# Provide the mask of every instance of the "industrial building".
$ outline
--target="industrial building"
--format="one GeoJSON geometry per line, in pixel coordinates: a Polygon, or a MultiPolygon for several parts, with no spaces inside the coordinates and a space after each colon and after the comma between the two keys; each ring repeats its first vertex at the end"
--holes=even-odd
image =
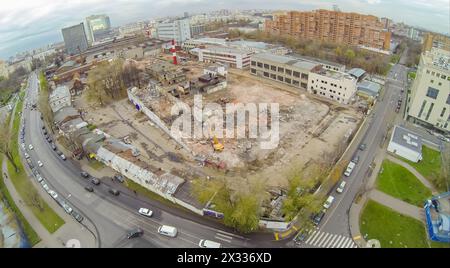
{"type": "Polygon", "coordinates": [[[324,68],[323,65],[319,65],[313,68],[309,74],[308,83],[308,92],[322,96],[340,103],[346,104],[350,103],[352,98],[355,96],[357,89],[357,79],[350,75],[346,73],[332,70],[324,68]]]}
{"type": "Polygon", "coordinates": [[[307,89],[308,77],[310,71],[319,64],[318,63],[297,58],[288,56],[283,56],[266,53],[254,54],[251,59],[251,74],[258,76],[263,77],[287,84],[305,90],[307,89]]]}
{"type": "Polygon", "coordinates": [[[297,38],[311,39],[341,43],[358,46],[359,45],[366,47],[382,50],[389,50],[390,46],[391,33],[385,30],[385,26],[376,16],[325,10],[321,9],[312,11],[290,11],[279,15],[275,15],[273,20],[265,20],[265,32],[275,34],[288,35],[297,38]]]}
{"type": "Polygon", "coordinates": [[[210,47],[198,49],[198,58],[200,62],[214,63],[218,62],[226,64],[230,67],[240,69],[246,68],[250,66],[250,58],[253,53],[248,51],[232,48],[216,46],[208,46],[210,47]]]}
{"type": "Polygon", "coordinates": [[[71,96],[70,91],[68,87],[64,85],[60,86],[59,86],[54,90],[52,91],[49,97],[49,103],[51,108],[54,113],[60,110],[61,108],[66,107],[71,105],[71,96]]]}
{"type": "Polygon", "coordinates": [[[444,133],[450,133],[450,51],[432,47],[430,51],[422,53],[416,76],[411,88],[411,92],[408,98],[406,114],[406,119],[413,122],[438,131],[444,133]]]}
{"type": "Polygon", "coordinates": [[[387,149],[389,153],[390,152],[416,163],[422,160],[422,142],[421,138],[417,135],[402,127],[396,125],[393,130],[389,144],[387,149]]]}
{"type": "Polygon", "coordinates": [[[62,33],[66,50],[68,54],[73,55],[86,51],[88,48],[88,41],[86,35],[85,28],[83,23],[80,23],[80,24],[68,27],[62,29],[62,33]]]}
{"type": "Polygon", "coordinates": [[[165,21],[157,23],[156,27],[157,37],[162,40],[175,40],[177,43],[181,43],[188,39],[191,39],[191,33],[190,24],[188,19],[179,19],[181,20],[165,21]]]}

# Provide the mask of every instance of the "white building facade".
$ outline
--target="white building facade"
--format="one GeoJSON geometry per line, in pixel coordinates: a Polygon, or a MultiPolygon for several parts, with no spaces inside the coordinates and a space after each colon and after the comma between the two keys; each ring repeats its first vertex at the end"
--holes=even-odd
{"type": "Polygon", "coordinates": [[[212,46],[207,48],[201,49],[198,50],[198,57],[199,61],[209,63],[214,63],[219,62],[227,65],[232,68],[243,69],[250,67],[252,52],[244,51],[236,49],[212,46]]]}
{"type": "Polygon", "coordinates": [[[191,35],[190,24],[188,19],[182,19],[180,20],[169,21],[158,23],[156,26],[156,30],[158,38],[164,40],[174,40],[178,43],[182,43],[186,40],[191,39],[191,35]]]}
{"type": "Polygon", "coordinates": [[[56,112],[62,108],[71,105],[71,96],[70,91],[68,87],[64,85],[65,86],[59,86],[50,94],[49,99],[49,103],[51,108],[53,112],[56,112]]]}
{"type": "Polygon", "coordinates": [[[357,80],[349,74],[337,71],[333,71],[325,69],[321,64],[310,72],[308,78],[308,92],[323,97],[336,101],[343,104],[348,104],[355,95],[357,91],[357,80]]]}
{"type": "Polygon", "coordinates": [[[387,150],[392,153],[402,157],[416,163],[422,160],[422,143],[421,138],[417,135],[411,132],[406,129],[396,125],[393,131],[391,137],[387,150]]]}

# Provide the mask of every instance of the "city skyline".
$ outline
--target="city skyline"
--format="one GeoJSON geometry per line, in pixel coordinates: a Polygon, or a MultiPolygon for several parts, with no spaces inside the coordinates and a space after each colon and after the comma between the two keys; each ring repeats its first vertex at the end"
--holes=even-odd
{"type": "Polygon", "coordinates": [[[333,9],[333,4],[337,4],[342,11],[349,12],[353,11],[392,19],[397,22],[404,22],[412,26],[418,26],[441,33],[448,34],[449,14],[449,2],[445,0],[435,0],[431,1],[417,0],[412,1],[400,0],[393,1],[377,0],[361,0],[317,1],[306,0],[301,2],[289,0],[283,0],[276,3],[269,1],[258,1],[257,6],[255,0],[247,1],[243,3],[235,1],[216,1],[212,4],[204,0],[177,0],[163,1],[159,0],[147,1],[142,0],[130,1],[117,0],[113,1],[97,0],[56,2],[44,0],[26,3],[3,2],[0,12],[0,58],[5,59],[20,52],[37,48],[50,43],[63,41],[60,32],[61,28],[80,23],[88,16],[94,14],[106,14],[110,16],[112,25],[117,26],[136,21],[150,19],[156,16],[181,15],[185,12],[194,13],[207,12],[223,8],[228,9],[272,9],[311,10],[320,8],[333,9]],[[394,10],[405,10],[400,14],[394,10]],[[67,14],[77,14],[76,18],[67,14]],[[172,5],[177,8],[171,9],[172,5]]]}

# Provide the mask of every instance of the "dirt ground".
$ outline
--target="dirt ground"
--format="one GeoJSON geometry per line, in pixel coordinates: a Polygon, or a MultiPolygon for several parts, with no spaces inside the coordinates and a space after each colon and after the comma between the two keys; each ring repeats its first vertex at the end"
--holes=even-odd
{"type": "MultiPolygon", "coordinates": [[[[202,176],[225,177],[234,182],[251,181],[262,182],[265,186],[283,187],[287,185],[289,172],[293,169],[301,169],[322,161],[341,147],[351,134],[355,132],[363,116],[350,106],[340,109],[311,97],[307,93],[292,92],[292,90],[280,90],[283,86],[275,86],[269,82],[246,75],[239,75],[235,72],[229,72],[227,77],[228,87],[224,90],[203,96],[203,106],[210,102],[218,103],[225,107],[225,103],[278,103],[280,108],[279,121],[279,144],[275,149],[267,150],[260,148],[260,139],[232,139],[220,138],[219,142],[226,148],[221,152],[214,152],[210,139],[192,140],[184,140],[192,150],[194,155],[205,156],[217,163],[225,163],[226,169],[218,169],[207,166],[199,166],[192,154],[180,148],[175,142],[148,120],[146,116],[139,112],[125,99],[101,108],[88,102],[84,94],[75,100],[75,106],[86,111],[85,120],[117,138],[128,136],[132,142],[148,160],[149,164],[167,170],[171,170],[181,175],[186,175],[186,179],[202,176]]],[[[204,63],[190,61],[181,65],[189,79],[193,79],[203,74],[204,63]]],[[[192,107],[193,101],[192,96],[183,96],[182,100],[192,107]]],[[[146,66],[143,60],[140,67],[146,66]]]]}

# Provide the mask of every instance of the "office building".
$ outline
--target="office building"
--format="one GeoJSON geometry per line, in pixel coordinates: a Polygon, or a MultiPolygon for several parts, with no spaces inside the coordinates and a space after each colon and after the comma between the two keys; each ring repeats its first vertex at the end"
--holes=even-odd
{"type": "Polygon", "coordinates": [[[450,52],[439,48],[431,48],[431,51],[427,51],[422,53],[415,79],[411,88],[411,92],[408,98],[406,117],[409,121],[422,125],[429,128],[433,128],[439,132],[450,133],[450,52]]]}
{"type": "Polygon", "coordinates": [[[191,25],[190,27],[191,33],[191,37],[193,37],[203,33],[204,31],[205,33],[205,25],[203,24],[197,24],[195,25],[191,25]]]}
{"type": "Polygon", "coordinates": [[[72,26],[65,28],[62,29],[62,33],[65,46],[66,50],[68,54],[73,55],[86,51],[88,47],[88,43],[85,31],[84,23],[80,23],[80,24],[72,26]]]}
{"type": "Polygon", "coordinates": [[[93,15],[86,18],[86,31],[87,37],[89,44],[93,44],[92,43],[100,40],[108,35],[111,28],[110,18],[106,15],[93,15]]]}
{"type": "Polygon", "coordinates": [[[439,34],[429,32],[424,35],[423,40],[422,52],[426,51],[430,51],[432,47],[439,48],[445,50],[450,51],[450,37],[439,34]]]}
{"type": "Polygon", "coordinates": [[[279,15],[275,15],[273,20],[266,20],[265,25],[265,32],[274,34],[288,35],[297,38],[322,40],[361,46],[383,50],[389,50],[391,37],[390,32],[386,31],[384,26],[380,19],[371,15],[364,15],[356,13],[351,13],[323,10],[316,10],[311,12],[291,11],[279,15]]]}
{"type": "Polygon", "coordinates": [[[246,68],[250,66],[250,58],[253,53],[248,51],[233,48],[214,46],[208,46],[210,47],[198,49],[198,57],[199,61],[210,63],[214,63],[219,62],[225,64],[229,67],[233,68],[242,69],[246,68]]]}
{"type": "Polygon", "coordinates": [[[181,20],[168,21],[162,22],[157,24],[156,29],[158,38],[162,40],[174,40],[178,43],[182,43],[186,40],[191,38],[191,33],[190,24],[188,19],[179,19],[181,20]]]}

